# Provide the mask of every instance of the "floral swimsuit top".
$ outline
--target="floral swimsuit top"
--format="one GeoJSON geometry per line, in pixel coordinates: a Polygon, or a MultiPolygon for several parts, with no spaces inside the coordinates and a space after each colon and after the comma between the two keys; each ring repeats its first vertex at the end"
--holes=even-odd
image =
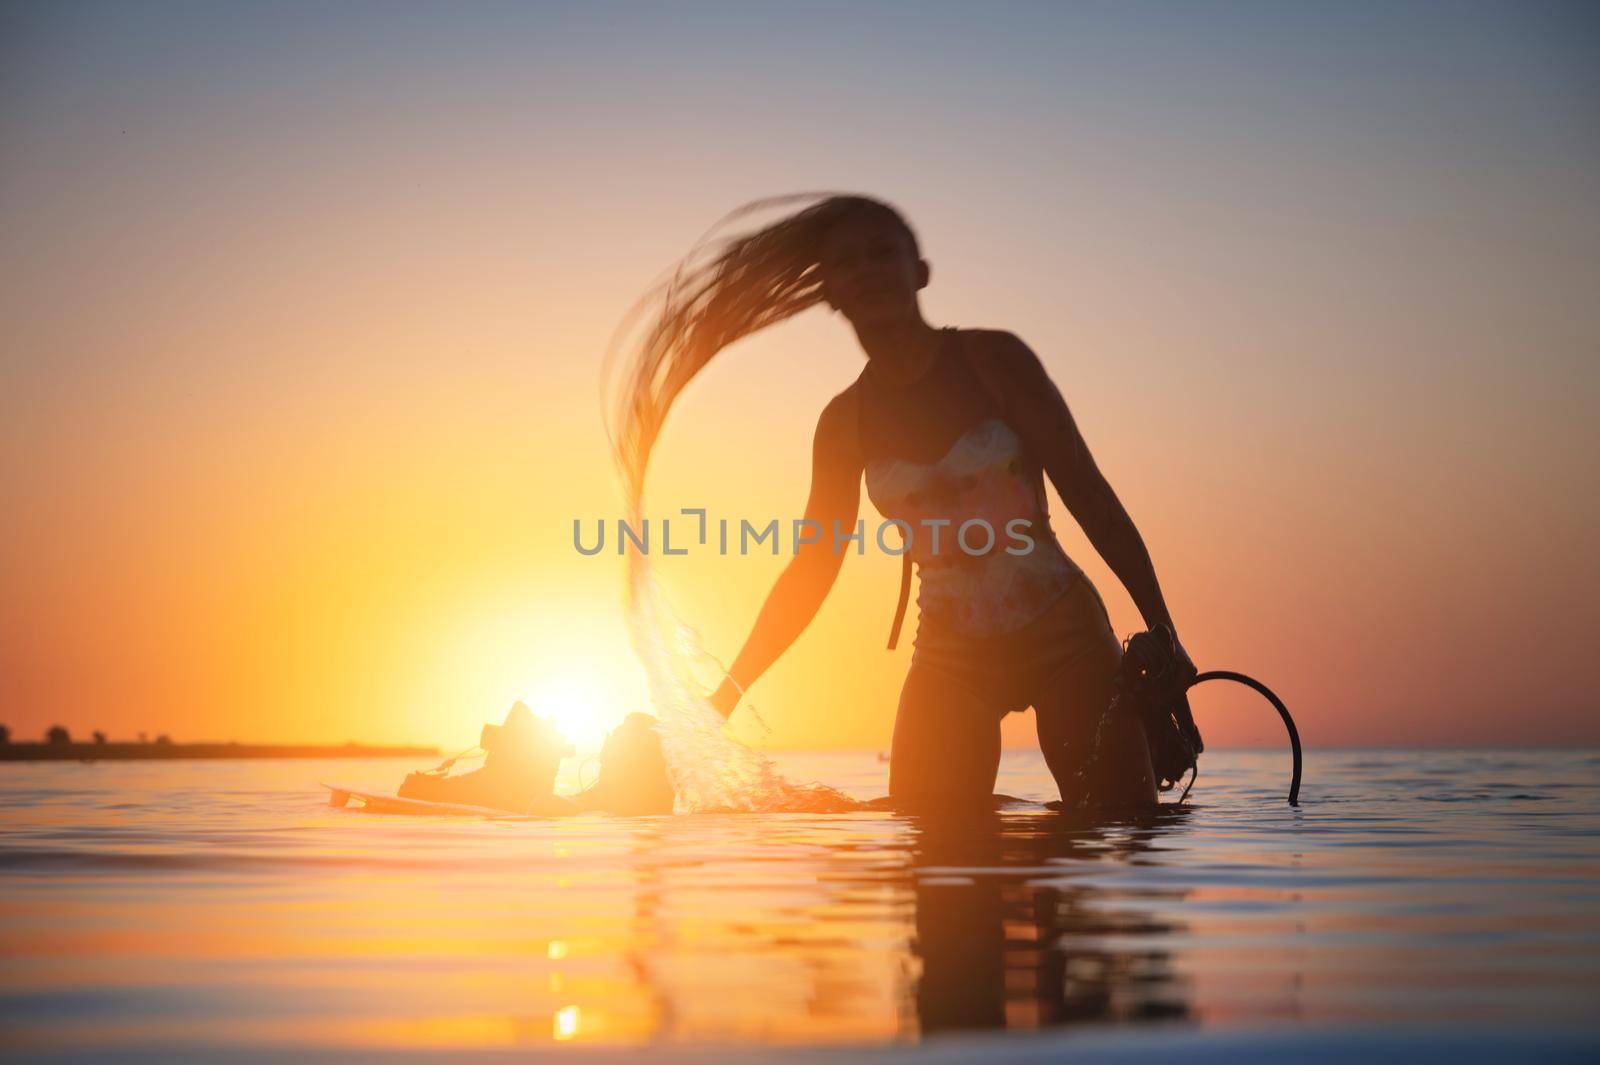
{"type": "MultiPolygon", "coordinates": [[[[1041,467],[1030,461],[1023,442],[1004,419],[963,357],[947,353],[951,344],[927,373],[890,399],[886,410],[945,423],[957,418],[969,426],[935,462],[920,462],[885,452],[886,434],[869,431],[869,394],[862,395],[866,485],[870,499],[886,518],[902,522],[901,532],[911,531],[908,556],[919,572],[918,608],[923,623],[978,637],[999,635],[1017,629],[1040,616],[1069,588],[1081,572],[1061,548],[1050,527],[1041,467]]],[[[947,338],[959,342],[952,329],[947,338]]]]}

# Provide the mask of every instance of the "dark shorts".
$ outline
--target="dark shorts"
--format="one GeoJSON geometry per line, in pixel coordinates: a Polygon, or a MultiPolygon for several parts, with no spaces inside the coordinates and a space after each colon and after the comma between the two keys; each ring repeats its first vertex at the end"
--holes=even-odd
{"type": "Polygon", "coordinates": [[[975,637],[933,624],[920,623],[914,641],[911,672],[934,675],[998,717],[1033,706],[1042,712],[1047,704],[1051,713],[1091,714],[1097,719],[1111,693],[1123,652],[1099,593],[1087,576],[1080,574],[1041,616],[1016,630],[995,636],[975,637]]]}
{"type": "Polygon", "coordinates": [[[1041,616],[1016,630],[997,636],[976,637],[920,622],[896,717],[890,771],[890,791],[897,800],[968,807],[988,800],[1000,765],[1001,717],[1032,706],[1040,748],[1059,787],[1074,782],[1093,749],[1097,725],[1114,692],[1122,650],[1098,592],[1086,576],[1080,575],[1041,616]]]}

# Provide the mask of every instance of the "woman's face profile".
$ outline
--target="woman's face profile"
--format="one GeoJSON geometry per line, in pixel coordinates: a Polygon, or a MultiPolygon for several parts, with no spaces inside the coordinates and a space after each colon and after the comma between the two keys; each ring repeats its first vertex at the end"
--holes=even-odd
{"type": "Polygon", "coordinates": [[[916,310],[916,294],[927,282],[927,265],[917,258],[904,230],[889,220],[866,215],[834,225],[824,236],[819,253],[824,298],[857,327],[895,324],[916,310]]]}

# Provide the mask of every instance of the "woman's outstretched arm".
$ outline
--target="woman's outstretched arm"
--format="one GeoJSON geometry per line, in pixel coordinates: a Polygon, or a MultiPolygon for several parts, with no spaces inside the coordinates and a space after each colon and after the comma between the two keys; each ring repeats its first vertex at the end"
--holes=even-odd
{"type": "Polygon", "coordinates": [[[855,396],[848,390],[829,403],[820,416],[814,439],[812,484],[804,516],[819,530],[816,542],[802,545],[774,584],[743,647],[711,702],[724,717],[730,716],[737,705],[743,688],[748,688],[791,646],[815,615],[836,580],[845,552],[835,550],[835,529],[854,534],[859,511],[862,466],[856,438],[855,396]]]}
{"type": "Polygon", "coordinates": [[[1145,544],[1135,524],[1095,462],[1066,403],[1036,354],[1022,340],[1006,332],[997,336],[997,358],[1006,371],[1008,412],[1018,432],[1033,446],[1062,499],[1094,547],[1125,586],[1148,627],[1165,624],[1177,632],[1145,544]]]}

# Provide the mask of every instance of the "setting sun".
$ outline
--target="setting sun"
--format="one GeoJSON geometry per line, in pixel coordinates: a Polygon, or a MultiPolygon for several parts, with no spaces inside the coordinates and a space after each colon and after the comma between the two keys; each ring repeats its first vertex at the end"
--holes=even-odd
{"type": "Polygon", "coordinates": [[[397,671],[396,698],[405,708],[397,732],[435,738],[452,751],[473,743],[484,723],[501,721],[514,702],[523,701],[536,716],[551,721],[580,754],[597,753],[605,737],[629,712],[650,709],[646,683],[618,609],[572,590],[557,574],[517,575],[511,562],[484,560],[482,574],[467,582],[461,594],[428,601],[429,618],[417,621],[416,646],[426,649],[409,668],[397,671]]]}
{"type": "Polygon", "coordinates": [[[619,723],[628,710],[617,686],[608,680],[616,674],[594,669],[559,673],[534,682],[524,700],[537,715],[552,722],[577,753],[599,752],[607,733],[619,723]]]}

